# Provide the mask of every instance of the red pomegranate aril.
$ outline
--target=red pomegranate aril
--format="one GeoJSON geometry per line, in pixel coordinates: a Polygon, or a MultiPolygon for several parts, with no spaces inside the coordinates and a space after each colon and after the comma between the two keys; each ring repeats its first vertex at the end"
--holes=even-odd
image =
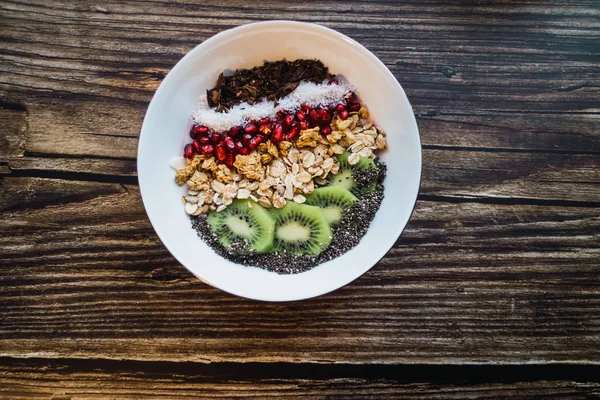
{"type": "Polygon", "coordinates": [[[287,126],[291,126],[294,122],[294,116],[292,114],[288,114],[284,117],[284,121],[287,126]]]}
{"type": "Polygon", "coordinates": [[[192,140],[196,140],[197,139],[199,135],[198,134],[194,128],[193,126],[190,130],[189,135],[192,140]]]}
{"type": "Polygon", "coordinates": [[[331,134],[332,130],[333,129],[329,126],[326,126],[321,129],[321,133],[326,136],[330,134],[331,134]]]}
{"type": "Polygon", "coordinates": [[[192,147],[194,151],[195,154],[200,153],[201,147],[201,143],[197,140],[192,143],[192,147]]]}
{"type": "Polygon", "coordinates": [[[247,133],[245,133],[242,137],[242,141],[245,145],[246,144],[254,137],[251,134],[247,133]]]}
{"type": "Polygon", "coordinates": [[[193,127],[193,129],[196,133],[198,135],[204,135],[208,133],[209,132],[209,128],[205,126],[201,125],[197,125],[193,127]]]}
{"type": "Polygon", "coordinates": [[[272,139],[277,142],[281,141],[284,139],[284,135],[283,126],[280,124],[276,124],[273,131],[272,139]]]}
{"type": "Polygon", "coordinates": [[[311,111],[310,109],[309,115],[310,119],[315,123],[318,122],[319,118],[319,112],[316,110],[312,109],[311,111]]]}
{"type": "Polygon", "coordinates": [[[344,110],[338,113],[339,117],[343,120],[347,119],[349,115],[349,112],[346,110],[344,110]]]}
{"type": "Polygon", "coordinates": [[[261,143],[266,141],[267,139],[267,137],[263,135],[260,134],[256,136],[260,141],[261,143]]]}
{"type": "Polygon", "coordinates": [[[255,136],[257,137],[252,138],[248,144],[249,148],[253,150],[261,143],[259,136],[255,136]]]}
{"type": "Polygon", "coordinates": [[[291,127],[287,135],[287,139],[290,140],[291,140],[296,137],[299,133],[299,128],[297,127],[291,127]]]}
{"type": "Polygon", "coordinates": [[[266,118],[261,119],[259,123],[259,125],[264,126],[262,125],[266,125],[270,123],[270,118],[268,117],[264,117],[266,118]]]}
{"type": "Polygon", "coordinates": [[[323,121],[324,122],[329,122],[327,121],[331,119],[331,116],[326,109],[323,108],[319,109],[319,119],[323,121]]]}
{"type": "Polygon", "coordinates": [[[255,119],[250,119],[248,122],[248,124],[255,125],[257,125],[257,120],[255,119]]]}
{"type": "Polygon", "coordinates": [[[208,156],[213,154],[214,150],[214,146],[210,144],[206,144],[202,146],[201,151],[203,155],[208,156]]]}
{"type": "Polygon", "coordinates": [[[301,130],[305,130],[310,128],[310,125],[308,121],[301,121],[299,125],[299,129],[301,130]]]}
{"type": "Polygon", "coordinates": [[[235,126],[229,130],[229,136],[235,137],[236,136],[242,131],[242,127],[240,126],[235,126]]]}
{"type": "Polygon", "coordinates": [[[195,153],[193,148],[192,144],[186,144],[184,148],[184,157],[190,159],[192,159],[193,158],[195,153]]]}
{"type": "Polygon", "coordinates": [[[249,134],[253,135],[257,133],[258,129],[255,124],[251,124],[249,123],[244,127],[244,131],[249,134]]]}
{"type": "Polygon", "coordinates": [[[220,144],[216,146],[215,150],[217,158],[220,161],[225,161],[226,157],[227,157],[227,153],[223,145],[221,144],[220,144]]]}
{"type": "Polygon", "coordinates": [[[234,165],[235,159],[235,156],[232,154],[229,154],[227,157],[226,165],[227,164],[231,169],[234,165]]]}
{"type": "Polygon", "coordinates": [[[235,149],[235,144],[232,138],[228,136],[224,138],[223,142],[228,149],[233,150],[235,149]]]}
{"type": "Polygon", "coordinates": [[[220,133],[216,132],[213,132],[211,135],[211,141],[215,144],[217,144],[221,142],[223,138],[223,137],[220,133]]]}
{"type": "Polygon", "coordinates": [[[199,142],[202,144],[209,144],[211,140],[212,139],[207,136],[202,136],[204,137],[199,138],[199,142]]]}
{"type": "Polygon", "coordinates": [[[348,109],[352,112],[354,112],[359,111],[361,107],[360,103],[354,102],[348,104],[348,109]]]}
{"type": "Polygon", "coordinates": [[[311,106],[305,103],[300,105],[302,111],[303,110],[305,112],[309,112],[312,108],[311,106]]]}
{"type": "Polygon", "coordinates": [[[283,118],[286,113],[286,111],[284,110],[278,110],[276,114],[278,118],[283,118]]]}
{"type": "Polygon", "coordinates": [[[306,117],[306,113],[304,111],[300,110],[296,113],[296,118],[300,121],[305,121],[306,117]]]}
{"type": "Polygon", "coordinates": [[[346,106],[342,104],[338,104],[336,107],[336,110],[338,113],[346,110],[346,106]]]}
{"type": "Polygon", "coordinates": [[[246,155],[250,154],[250,149],[246,147],[244,147],[238,150],[239,154],[244,155],[246,155]]]}
{"type": "Polygon", "coordinates": [[[240,141],[236,141],[238,142],[235,142],[235,147],[238,152],[243,148],[244,148],[244,144],[240,141]]]}
{"type": "Polygon", "coordinates": [[[266,125],[262,125],[259,127],[259,131],[264,135],[268,136],[271,134],[272,130],[270,124],[264,124],[266,125]]]}

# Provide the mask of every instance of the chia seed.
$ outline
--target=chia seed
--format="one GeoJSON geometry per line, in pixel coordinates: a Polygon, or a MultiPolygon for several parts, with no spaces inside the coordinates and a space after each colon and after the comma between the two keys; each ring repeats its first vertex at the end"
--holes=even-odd
{"type": "Polygon", "coordinates": [[[243,265],[257,267],[280,274],[292,274],[304,272],[345,253],[357,245],[365,235],[384,197],[383,181],[386,174],[386,165],[375,159],[376,168],[358,171],[354,177],[355,181],[362,187],[367,187],[375,182],[375,187],[373,191],[365,191],[353,206],[342,213],[341,221],[331,228],[333,234],[331,244],[318,256],[288,254],[273,252],[261,254],[252,253],[248,248],[247,243],[241,242],[232,243],[227,249],[218,241],[218,233],[211,232],[208,225],[206,213],[191,218],[193,227],[201,238],[218,254],[231,261],[243,265]]]}

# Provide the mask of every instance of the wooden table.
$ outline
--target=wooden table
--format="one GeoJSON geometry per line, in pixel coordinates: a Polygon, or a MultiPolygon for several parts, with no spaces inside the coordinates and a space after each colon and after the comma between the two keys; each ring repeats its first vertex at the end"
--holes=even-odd
{"type": "Polygon", "coordinates": [[[600,4],[597,0],[517,2],[303,2],[181,1],[116,1],[89,2],[4,0],[0,5],[0,231],[0,398],[95,398],[319,398],[360,399],[371,398],[600,397],[600,4]],[[136,176],[136,146],[142,120],[150,99],[167,72],[190,49],[219,31],[248,22],[280,18],[316,22],[338,30],[366,45],[390,68],[406,91],[417,116],[423,144],[423,182],[414,215],[401,238],[380,263],[357,281],[331,294],[305,302],[270,304],[236,298],[202,283],[175,261],[154,233],[142,206],[136,176]]]}

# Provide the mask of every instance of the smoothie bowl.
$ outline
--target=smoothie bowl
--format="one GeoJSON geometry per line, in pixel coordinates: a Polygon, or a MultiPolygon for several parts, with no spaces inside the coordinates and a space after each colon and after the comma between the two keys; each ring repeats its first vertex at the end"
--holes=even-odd
{"type": "Polygon", "coordinates": [[[220,33],[193,49],[172,69],[158,89],[148,109],[141,132],[138,153],[138,173],[143,202],[155,230],[169,251],[189,270],[204,281],[227,292],[254,299],[273,301],[299,300],[323,294],[347,284],[376,264],[395,243],[412,213],[420,182],[421,152],[417,126],[409,102],[394,76],[372,53],[344,35],[317,25],[285,21],[275,21],[246,25],[220,33]]]}

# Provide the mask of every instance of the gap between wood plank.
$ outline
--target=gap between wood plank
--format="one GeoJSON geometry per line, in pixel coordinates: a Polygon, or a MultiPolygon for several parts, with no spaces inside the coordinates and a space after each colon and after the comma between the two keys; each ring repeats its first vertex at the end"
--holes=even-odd
{"type": "Polygon", "coordinates": [[[466,384],[532,382],[542,380],[571,380],[579,382],[600,382],[600,365],[545,364],[515,365],[430,365],[422,364],[406,365],[360,364],[265,363],[255,362],[245,363],[221,362],[208,364],[192,362],[145,361],[94,359],[56,359],[0,357],[0,365],[31,367],[41,365],[47,368],[60,368],[61,373],[66,374],[94,372],[115,373],[119,372],[136,371],[150,374],[169,375],[176,374],[190,377],[192,381],[224,381],[232,379],[243,380],[286,378],[321,380],[340,378],[359,378],[367,380],[386,379],[404,383],[417,382],[455,383],[466,384]]]}

